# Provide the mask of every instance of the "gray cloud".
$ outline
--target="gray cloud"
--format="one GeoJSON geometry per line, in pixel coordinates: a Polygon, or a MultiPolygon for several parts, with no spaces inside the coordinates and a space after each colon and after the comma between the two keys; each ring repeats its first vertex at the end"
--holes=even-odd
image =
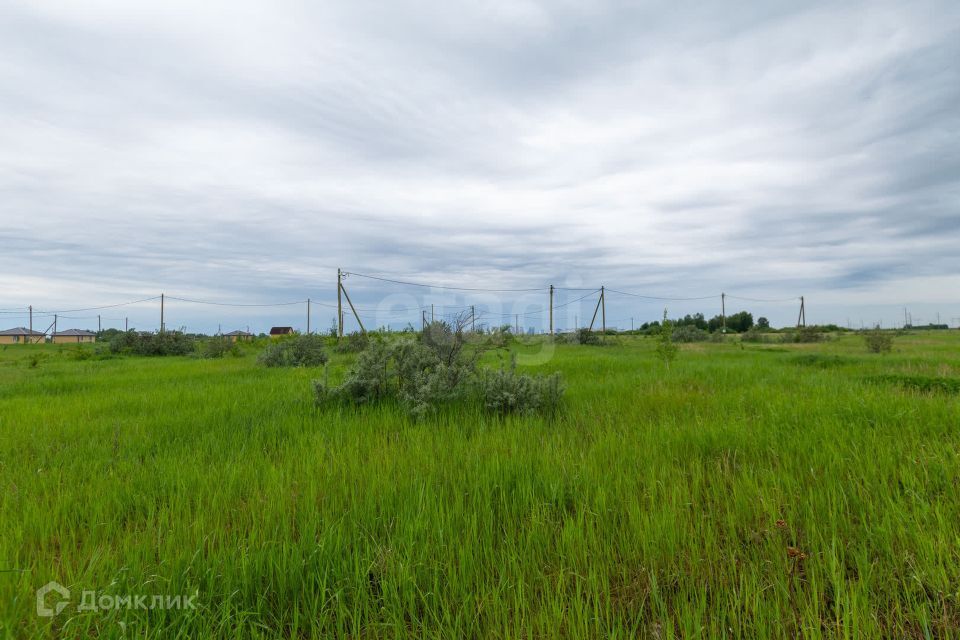
{"type": "MultiPolygon", "coordinates": [[[[728,291],[759,298],[808,297],[813,320],[840,322],[867,312],[869,322],[900,318],[903,304],[960,317],[956,249],[960,241],[960,6],[950,2],[766,3],[711,8],[700,3],[572,2],[388,3],[166,3],[147,6],[104,0],[79,6],[8,2],[0,21],[0,219],[0,307],[81,308],[167,291],[188,298],[252,302],[311,298],[332,304],[336,267],[446,285],[516,288],[554,283],[689,297],[728,291]]],[[[302,322],[292,311],[180,307],[180,321],[208,331],[216,323],[302,322]]],[[[353,279],[358,304],[371,310],[389,294],[407,293],[424,305],[432,293],[353,279]]],[[[613,319],[653,318],[662,304],[621,297],[613,319]]],[[[795,320],[794,304],[745,304],[781,324],[795,320]]],[[[711,302],[673,302],[670,310],[716,312],[711,302]]],[[[476,301],[465,294],[444,299],[448,308],[476,301]]],[[[509,316],[515,301],[504,293],[499,311],[509,316]]],[[[579,317],[590,310],[586,301],[570,307],[579,317]]]]}

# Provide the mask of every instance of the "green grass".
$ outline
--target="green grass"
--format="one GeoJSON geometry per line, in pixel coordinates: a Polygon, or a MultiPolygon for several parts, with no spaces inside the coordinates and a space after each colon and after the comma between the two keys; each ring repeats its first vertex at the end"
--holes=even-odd
{"type": "MultiPolygon", "coordinates": [[[[456,408],[414,423],[393,406],[323,411],[313,407],[310,383],[319,370],[258,368],[254,354],[219,360],[179,358],[80,360],[56,346],[0,348],[0,637],[308,638],[582,638],[611,637],[960,638],[960,396],[876,383],[876,376],[921,376],[960,380],[960,331],[897,337],[892,355],[870,355],[854,335],[822,344],[790,345],[686,344],[668,371],[654,358],[654,340],[623,338],[617,347],[560,346],[538,372],[562,371],[569,391],[561,417],[492,419],[471,408],[456,408]],[[113,595],[196,595],[197,610],[75,610],[85,589],[113,595]],[[73,604],[53,619],[36,617],[34,591],[54,579],[73,590],[73,604]],[[44,354],[33,367],[29,353],[44,354]]],[[[336,379],[352,356],[332,355],[332,376],[336,379]]]]}

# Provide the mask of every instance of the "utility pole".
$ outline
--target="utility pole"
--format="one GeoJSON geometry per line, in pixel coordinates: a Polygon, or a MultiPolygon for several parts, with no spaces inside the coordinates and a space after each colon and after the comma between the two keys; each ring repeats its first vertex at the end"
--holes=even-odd
{"type": "Polygon", "coordinates": [[[125,317],[125,332],[128,331],[129,331],[128,318],[129,317],[125,317]]]}
{"type": "Polygon", "coordinates": [[[904,307],[904,327],[905,329],[908,325],[908,314],[907,309],[908,308],[904,307]]]}
{"type": "Polygon", "coordinates": [[[634,319],[635,318],[631,317],[631,331],[634,331],[634,319]]]}
{"type": "Polygon", "coordinates": [[[475,334],[475,306],[471,304],[471,332],[475,334]]]}
{"type": "Polygon", "coordinates": [[[549,314],[549,326],[550,334],[553,335],[554,333],[553,310],[554,286],[551,284],[549,288],[549,301],[550,305],[549,314]]]}
{"type": "Polygon", "coordinates": [[[434,305],[435,304],[431,303],[431,323],[435,322],[435,312],[434,305]]]}
{"type": "Polygon", "coordinates": [[[310,308],[311,304],[310,299],[309,297],[306,302],[307,308],[307,335],[311,334],[310,333],[310,308]]]}
{"type": "Polygon", "coordinates": [[[29,328],[31,332],[31,338],[32,336],[33,327],[32,314],[32,305],[30,305],[29,308],[29,328]]]}
{"type": "Polygon", "coordinates": [[[53,330],[52,339],[55,340],[55,338],[57,331],[57,321],[58,317],[56,314],[54,315],[53,330]]]}
{"type": "Polygon", "coordinates": [[[102,329],[101,328],[101,315],[98,314],[98,333],[100,333],[102,329]]]}
{"type": "Polygon", "coordinates": [[[426,321],[426,317],[425,310],[422,310],[422,330],[425,331],[427,322],[426,321]]]}
{"type": "Polygon", "coordinates": [[[721,314],[722,318],[722,333],[726,333],[725,310],[725,293],[721,293],[722,310],[721,314]]]}
{"type": "Polygon", "coordinates": [[[343,334],[343,322],[342,299],[342,272],[340,268],[338,268],[337,279],[337,301],[338,315],[337,313],[338,321],[338,338],[342,338],[343,334]]]}
{"type": "Polygon", "coordinates": [[[165,294],[161,293],[161,311],[160,332],[162,333],[164,330],[164,312],[165,294]]]}
{"type": "Polygon", "coordinates": [[[801,296],[800,299],[801,303],[798,317],[797,328],[805,327],[805,305],[804,296],[801,296]]]}
{"type": "Polygon", "coordinates": [[[606,332],[605,313],[605,288],[602,284],[601,289],[601,293],[602,319],[602,332],[605,337],[606,332]]]}
{"type": "Polygon", "coordinates": [[[518,336],[520,332],[519,329],[519,314],[515,314],[515,325],[518,336]]]}

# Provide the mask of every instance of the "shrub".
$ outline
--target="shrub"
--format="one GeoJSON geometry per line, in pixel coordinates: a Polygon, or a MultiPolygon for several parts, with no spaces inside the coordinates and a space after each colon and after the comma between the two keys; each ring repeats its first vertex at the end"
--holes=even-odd
{"type": "Polygon", "coordinates": [[[709,333],[693,325],[685,325],[676,328],[672,331],[671,338],[672,342],[690,343],[706,341],[709,337],[709,333]]]}
{"type": "Polygon", "coordinates": [[[749,343],[762,343],[767,342],[767,336],[757,325],[744,332],[741,336],[741,341],[749,343]]]}
{"type": "Polygon", "coordinates": [[[315,334],[293,336],[293,338],[280,340],[267,346],[258,356],[258,363],[268,367],[300,366],[307,367],[314,367],[326,364],[328,359],[324,346],[325,341],[323,337],[315,334]]]}
{"type": "Polygon", "coordinates": [[[511,359],[510,369],[484,370],[477,378],[476,389],[480,400],[485,410],[502,416],[513,413],[524,415],[538,413],[546,415],[554,415],[561,404],[564,388],[561,376],[558,371],[548,376],[534,376],[516,373],[515,360],[511,359]]]}
{"type": "Polygon", "coordinates": [[[866,346],[869,352],[874,353],[889,353],[892,349],[893,337],[886,333],[884,333],[881,329],[878,328],[865,332],[864,337],[866,346]]]}
{"type": "Polygon", "coordinates": [[[178,331],[166,331],[158,333],[139,333],[132,330],[117,334],[110,342],[110,348],[113,353],[119,353],[146,356],[164,356],[187,355],[194,351],[194,339],[178,331]]]}
{"type": "Polygon", "coordinates": [[[240,348],[236,343],[227,339],[220,337],[216,337],[203,341],[200,346],[200,357],[211,359],[221,358],[228,354],[236,356],[240,355],[240,348]]]}
{"type": "Polygon", "coordinates": [[[345,335],[338,341],[334,349],[338,353],[359,353],[368,347],[370,340],[366,333],[353,333],[345,335]]]}
{"type": "MultiPolygon", "coordinates": [[[[404,339],[391,344],[381,340],[373,340],[360,354],[340,385],[332,388],[327,381],[313,380],[315,399],[318,406],[334,403],[364,405],[387,399],[396,400],[411,416],[420,417],[433,411],[441,405],[467,397],[473,389],[487,388],[469,384],[477,379],[477,362],[483,350],[484,345],[467,352],[463,318],[459,318],[453,325],[441,321],[432,323],[415,339],[404,339]]],[[[543,388],[542,383],[521,382],[537,399],[537,406],[546,409],[551,403],[549,389],[543,388]]],[[[523,407],[531,406],[525,400],[523,407]]]]}
{"type": "Polygon", "coordinates": [[[781,335],[781,343],[816,343],[825,341],[828,337],[817,327],[811,326],[809,327],[803,327],[795,331],[788,332],[781,335]]]}

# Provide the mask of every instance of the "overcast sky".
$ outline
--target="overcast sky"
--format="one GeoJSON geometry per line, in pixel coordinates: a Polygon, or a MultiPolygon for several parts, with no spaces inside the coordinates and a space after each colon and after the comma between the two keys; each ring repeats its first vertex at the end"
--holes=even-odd
{"type": "MultiPolygon", "coordinates": [[[[728,294],[773,299],[806,297],[811,322],[902,322],[905,304],[917,321],[960,319],[960,7],[957,1],[704,3],[570,2],[176,2],[3,2],[0,15],[0,308],[78,309],[157,295],[226,302],[335,301],[336,268],[425,283],[488,288],[599,287],[668,298],[728,294]]],[[[346,283],[360,308],[382,310],[374,324],[405,321],[400,306],[481,304],[493,314],[527,313],[537,327],[547,294],[460,294],[391,285],[350,276],[346,283]]],[[[230,308],[172,302],[167,322],[204,330],[306,323],[302,307],[230,308]]],[[[611,294],[607,302],[609,325],[652,319],[663,311],[719,313],[719,300],[662,302],[611,294]]],[[[747,308],[780,324],[796,322],[797,302],[728,301],[728,311],[747,308]]],[[[102,311],[114,327],[124,316],[145,329],[158,324],[155,302],[102,311]]],[[[586,299],[558,310],[558,324],[581,322],[593,303],[586,299]]],[[[333,314],[323,306],[314,309],[314,326],[328,327],[333,314]]],[[[93,313],[76,313],[64,323],[90,327],[93,313]]],[[[0,328],[25,324],[25,317],[6,314],[0,328]]],[[[587,293],[559,292],[558,304],[587,293]]]]}

